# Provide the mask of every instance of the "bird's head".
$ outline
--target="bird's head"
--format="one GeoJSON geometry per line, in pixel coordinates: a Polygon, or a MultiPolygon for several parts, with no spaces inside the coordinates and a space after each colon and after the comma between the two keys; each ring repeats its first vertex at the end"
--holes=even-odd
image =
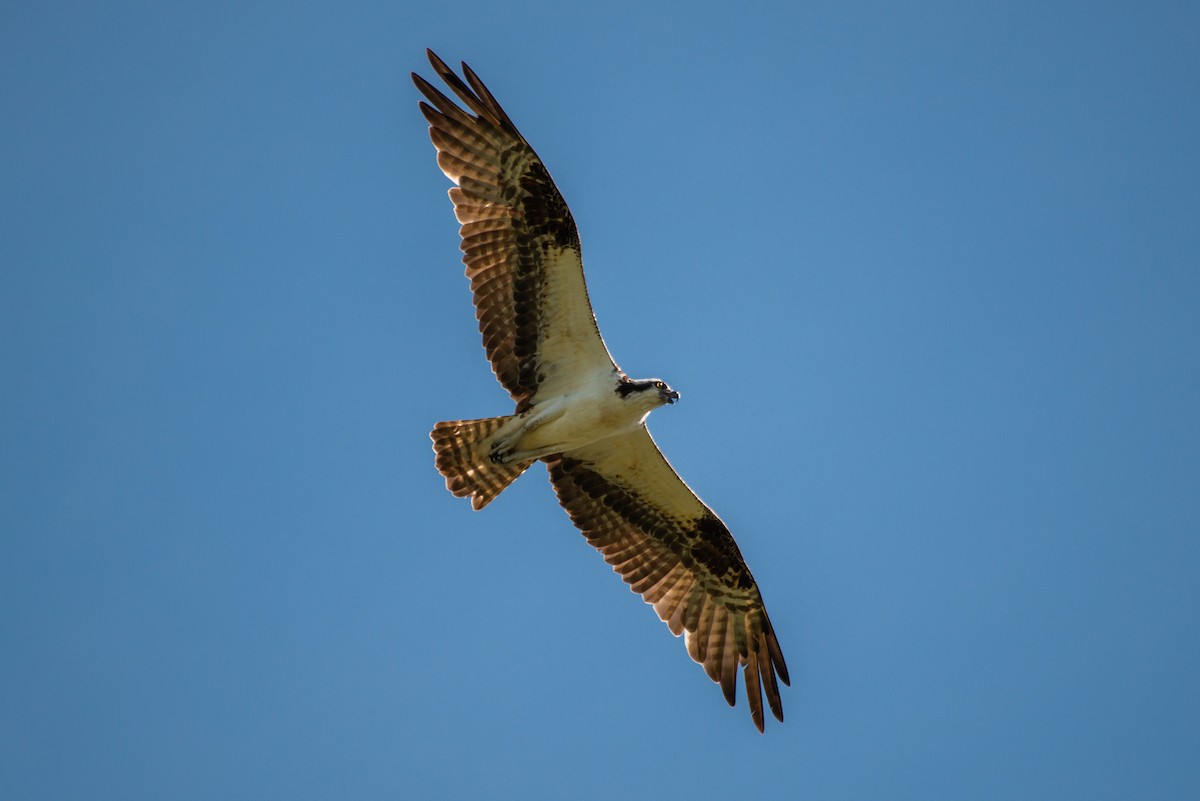
{"type": "Polygon", "coordinates": [[[626,402],[635,403],[649,410],[663,405],[675,403],[680,397],[680,393],[670,388],[664,381],[658,379],[633,380],[625,378],[620,381],[616,391],[626,402]]]}

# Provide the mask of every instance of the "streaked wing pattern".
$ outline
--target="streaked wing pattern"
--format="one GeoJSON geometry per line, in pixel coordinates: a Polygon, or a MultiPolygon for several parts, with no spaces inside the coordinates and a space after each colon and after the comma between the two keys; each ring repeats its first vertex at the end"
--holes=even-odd
{"type": "Polygon", "coordinates": [[[552,390],[562,383],[563,374],[616,368],[600,336],[587,295],[577,230],[572,215],[545,167],[480,79],[463,63],[464,82],[430,50],[430,63],[467,108],[467,112],[415,73],[413,80],[429,102],[419,104],[430,125],[430,136],[437,149],[439,168],[458,185],[450,190],[460,228],[467,276],[470,280],[483,343],[494,372],[522,411],[543,386],[552,390]]]}
{"type": "Polygon", "coordinates": [[[736,669],[743,665],[748,702],[757,729],[764,730],[762,691],[776,719],[784,720],[777,679],[789,684],[786,666],[758,588],[726,526],[683,482],[664,458],[647,431],[643,428],[545,460],[559,500],[588,540],[623,579],[651,605],[676,636],[684,633],[688,652],[721,687],[730,706],[736,701],[736,669]]]}

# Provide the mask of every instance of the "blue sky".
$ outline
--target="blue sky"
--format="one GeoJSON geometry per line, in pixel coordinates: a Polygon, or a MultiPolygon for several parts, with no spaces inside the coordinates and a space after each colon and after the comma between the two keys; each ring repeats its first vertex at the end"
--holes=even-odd
{"type": "Polygon", "coordinates": [[[1200,224],[1200,13],[1193,3],[602,3],[34,3],[11,0],[0,17],[0,766],[0,796],[23,799],[731,797],[850,799],[1183,799],[1200,795],[1200,641],[1200,224]],[[546,161],[579,221],[592,298],[610,349],[630,374],[664,376],[684,398],[650,419],[656,439],[686,479],[730,524],[762,588],[792,673],[784,723],[756,733],[741,699],[734,711],[659,622],[573,530],[537,468],[479,515],[444,491],[426,437],[434,421],[508,412],[478,343],[449,202],[407,73],[423,71],[425,46],[475,67],[546,161]]]}

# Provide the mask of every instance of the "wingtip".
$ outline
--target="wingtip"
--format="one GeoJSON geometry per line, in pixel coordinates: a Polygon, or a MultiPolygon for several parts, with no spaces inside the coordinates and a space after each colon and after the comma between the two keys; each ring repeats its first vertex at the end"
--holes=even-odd
{"type": "Polygon", "coordinates": [[[732,707],[736,706],[737,684],[735,672],[732,679],[728,678],[726,674],[721,675],[720,685],[726,701],[732,707]]]}
{"type": "Polygon", "coordinates": [[[438,74],[444,76],[448,74],[454,75],[453,70],[430,48],[426,48],[426,55],[431,65],[438,74]]]}

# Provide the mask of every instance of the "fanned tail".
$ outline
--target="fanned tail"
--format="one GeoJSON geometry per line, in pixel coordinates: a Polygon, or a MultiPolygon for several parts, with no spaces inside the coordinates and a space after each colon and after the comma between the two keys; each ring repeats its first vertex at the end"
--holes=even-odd
{"type": "Polygon", "coordinates": [[[472,507],[477,511],[487,505],[532,464],[533,460],[501,464],[494,463],[490,457],[489,440],[512,416],[505,416],[485,419],[437,422],[431,433],[437,470],[445,477],[447,489],[457,497],[471,497],[472,507]]]}

